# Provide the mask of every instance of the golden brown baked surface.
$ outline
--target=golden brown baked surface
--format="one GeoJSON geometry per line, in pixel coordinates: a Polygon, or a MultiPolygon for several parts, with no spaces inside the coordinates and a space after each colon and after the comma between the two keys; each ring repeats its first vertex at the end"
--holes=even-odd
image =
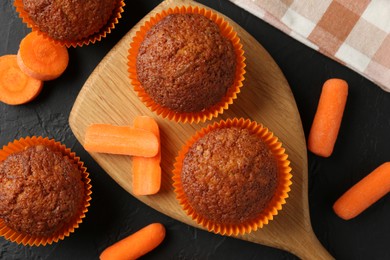
{"type": "Polygon", "coordinates": [[[233,83],[235,75],[236,59],[234,48],[230,40],[221,35],[219,27],[212,21],[202,15],[196,14],[171,14],[164,18],[149,30],[140,46],[136,64],[138,79],[148,95],[157,103],[176,112],[198,112],[219,102],[233,83]]]}
{"type": "Polygon", "coordinates": [[[84,193],[84,185],[81,179],[81,174],[76,165],[72,164],[67,157],[65,157],[59,152],[55,152],[46,146],[40,145],[30,147],[23,151],[9,155],[0,165],[0,216],[5,222],[7,226],[21,233],[46,237],[51,235],[78,216],[80,210],[83,205],[84,193]]]}
{"type": "Polygon", "coordinates": [[[116,0],[61,0],[23,0],[24,8],[28,13],[30,18],[34,21],[41,31],[45,32],[54,39],[74,41],[87,37],[99,31],[108,21],[118,1],[116,0]]]}
{"type": "Polygon", "coordinates": [[[213,130],[201,138],[193,144],[184,158],[181,176],[184,191],[191,206],[198,214],[211,221],[223,224],[239,224],[249,220],[256,219],[268,203],[274,194],[277,184],[277,164],[271,152],[259,137],[252,134],[248,130],[234,127],[213,130]]]}

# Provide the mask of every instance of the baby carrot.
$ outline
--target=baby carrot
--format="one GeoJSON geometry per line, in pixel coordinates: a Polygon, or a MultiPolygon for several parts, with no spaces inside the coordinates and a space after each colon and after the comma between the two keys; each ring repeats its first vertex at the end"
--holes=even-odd
{"type": "Polygon", "coordinates": [[[16,55],[5,55],[0,57],[0,101],[10,105],[18,105],[26,103],[36,98],[42,89],[43,81],[32,78],[22,72],[19,67],[17,63],[16,55]]]}
{"type": "Polygon", "coordinates": [[[36,32],[31,32],[21,41],[17,57],[17,61],[19,66],[23,72],[31,77],[44,81],[51,80],[57,78],[64,72],[68,65],[69,61],[68,51],[66,47],[56,44],[50,40],[41,36],[36,32]]]}
{"type": "Polygon", "coordinates": [[[152,132],[128,126],[116,126],[108,124],[92,124],[87,128],[84,143],[84,147],[87,151],[104,153],[128,155],[151,157],[156,155],[159,149],[159,145],[157,137],[152,132]]]}
{"type": "Polygon", "coordinates": [[[329,79],[324,83],[316,113],[313,122],[308,139],[308,149],[315,154],[325,157],[329,157],[332,153],[337,138],[341,123],[348,94],[348,85],[344,80],[338,79],[329,79]]]}
{"type": "MultiPolygon", "coordinates": [[[[156,194],[160,190],[161,182],[161,169],[160,165],[161,157],[161,145],[159,145],[159,150],[157,154],[153,157],[145,157],[133,156],[133,193],[136,195],[149,195],[156,194]]],[[[134,119],[134,127],[146,130],[151,132],[160,140],[159,128],[157,122],[153,118],[146,116],[139,116],[134,119]]]]}
{"type": "Polygon", "coordinates": [[[354,218],[385,195],[390,191],[390,162],[386,162],[377,168],[342,195],[334,204],[333,208],[335,213],[341,218],[347,220],[354,218]]]}
{"type": "Polygon", "coordinates": [[[102,260],[129,260],[136,259],[140,257],[149,252],[155,248],[164,240],[166,232],[164,226],[159,223],[153,223],[114,244],[107,248],[101,253],[100,258],[102,260]]]}

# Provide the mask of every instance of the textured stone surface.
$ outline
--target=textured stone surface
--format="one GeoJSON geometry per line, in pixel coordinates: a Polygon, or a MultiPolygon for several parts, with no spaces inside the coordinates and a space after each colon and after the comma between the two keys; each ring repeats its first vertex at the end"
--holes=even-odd
{"type": "MultiPolygon", "coordinates": [[[[161,1],[153,0],[146,1],[134,0],[126,6],[122,19],[110,35],[100,43],[70,50],[70,66],[59,79],[45,83],[44,89],[37,99],[28,104],[20,106],[10,106],[0,103],[0,146],[14,139],[29,135],[42,135],[58,139],[76,152],[86,164],[91,175],[93,190],[91,205],[86,218],[75,233],[59,243],[44,247],[26,247],[12,243],[0,238],[0,259],[96,259],[104,248],[147,224],[157,221],[167,226],[167,238],[160,246],[143,259],[296,259],[293,255],[279,250],[231,238],[220,236],[187,226],[160,214],[139,202],[120,187],[97,165],[76,140],[68,126],[68,117],[75,98],[91,72],[104,56],[126,32],[161,1]]],[[[266,48],[280,66],[290,84],[298,105],[306,136],[310,129],[323,82],[330,77],[341,77],[350,83],[350,93],[334,154],[329,158],[323,159],[308,153],[309,171],[309,198],[312,225],[320,241],[338,259],[390,259],[388,243],[390,239],[390,206],[388,195],[356,219],[346,222],[336,217],[332,210],[333,203],[343,192],[383,162],[389,160],[390,148],[390,95],[380,90],[369,81],[297,42],[227,1],[212,1],[200,0],[205,4],[225,14],[242,26],[266,48]]],[[[29,31],[15,13],[11,0],[0,1],[0,55],[16,54],[20,41],[29,31]]]]}

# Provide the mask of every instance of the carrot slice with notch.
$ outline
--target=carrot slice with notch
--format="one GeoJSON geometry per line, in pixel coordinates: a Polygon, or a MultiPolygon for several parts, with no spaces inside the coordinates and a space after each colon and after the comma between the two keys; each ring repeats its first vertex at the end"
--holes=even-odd
{"type": "Polygon", "coordinates": [[[31,32],[21,41],[17,57],[18,64],[24,73],[34,78],[44,81],[52,80],[57,78],[64,72],[68,65],[69,59],[68,51],[66,47],[55,43],[50,40],[43,37],[36,32],[31,32]]]}

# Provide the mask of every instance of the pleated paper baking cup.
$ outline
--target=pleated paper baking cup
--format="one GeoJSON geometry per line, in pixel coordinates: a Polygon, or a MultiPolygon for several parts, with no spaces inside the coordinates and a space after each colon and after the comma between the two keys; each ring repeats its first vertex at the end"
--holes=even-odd
{"type": "MultiPolygon", "coordinates": [[[[73,233],[85,217],[89,207],[92,193],[89,175],[84,164],[76,154],[59,142],[52,139],[34,136],[19,139],[9,143],[0,150],[0,165],[8,156],[26,150],[27,148],[39,145],[50,148],[52,151],[61,153],[63,157],[69,160],[72,164],[76,166],[80,173],[84,188],[82,201],[80,207],[71,219],[67,222],[60,224],[63,226],[49,235],[39,235],[27,234],[26,232],[14,230],[7,225],[6,216],[0,216],[0,235],[6,239],[19,244],[34,246],[44,246],[61,240],[73,233]]],[[[1,174],[8,174],[5,171],[1,174]]],[[[33,223],[37,225],[43,223],[33,223]]]]}
{"type": "Polygon", "coordinates": [[[100,41],[108,35],[114,29],[116,24],[118,24],[119,20],[122,16],[120,15],[123,13],[124,9],[123,9],[125,5],[124,0],[119,0],[116,5],[111,15],[106,24],[97,31],[86,37],[76,40],[64,40],[56,39],[52,37],[46,32],[42,31],[38,25],[31,19],[27,11],[24,10],[23,0],[15,0],[14,5],[19,16],[26,25],[34,31],[37,31],[39,35],[42,35],[43,37],[51,40],[57,44],[68,47],[81,47],[85,45],[94,44],[100,41]]]}
{"type": "Polygon", "coordinates": [[[236,99],[240,89],[243,85],[245,70],[245,61],[244,52],[238,36],[231,25],[219,15],[212,11],[204,8],[188,6],[183,6],[179,7],[171,8],[156,14],[143,24],[134,36],[130,45],[128,59],[128,71],[132,86],[140,99],[150,110],[163,117],[176,122],[191,123],[197,123],[206,121],[218,116],[228,109],[229,105],[233,104],[233,100],[236,99]],[[202,15],[215,23],[219,28],[221,35],[231,41],[236,56],[234,78],[233,82],[227,90],[223,97],[217,102],[199,111],[193,112],[181,112],[158,103],[146,92],[137,75],[137,59],[141,45],[145,37],[152,27],[171,14],[197,14],[202,15]]]}
{"type": "MultiPolygon", "coordinates": [[[[234,118],[235,119],[222,120],[202,129],[189,139],[178,154],[174,165],[173,176],[173,184],[176,197],[186,214],[192,218],[195,222],[211,232],[223,235],[236,235],[249,233],[258,229],[269,223],[278,212],[282,210],[282,205],[286,203],[286,199],[290,190],[292,174],[291,173],[290,162],[282,144],[274,134],[265,127],[253,121],[234,118]],[[237,200],[237,196],[248,191],[247,186],[250,180],[242,177],[241,172],[254,164],[242,164],[242,158],[230,158],[221,160],[216,170],[215,165],[208,162],[213,159],[208,157],[207,162],[206,170],[199,171],[199,161],[193,157],[189,157],[189,161],[197,163],[196,170],[197,174],[189,174],[192,183],[196,183],[196,191],[199,191],[198,196],[193,196],[195,190],[186,190],[182,177],[183,170],[183,166],[188,168],[188,164],[184,165],[184,161],[192,146],[196,143],[196,147],[191,150],[201,153],[204,156],[210,156],[218,152],[203,147],[198,141],[212,132],[224,128],[236,128],[249,130],[250,135],[254,135],[262,141],[271,154],[266,155],[275,159],[277,176],[276,186],[273,193],[265,194],[269,199],[263,206],[262,210],[249,217],[237,220],[226,222],[221,221],[222,218],[208,217],[210,211],[216,212],[221,211],[219,207],[226,204],[226,202],[218,204],[212,199],[203,197],[205,193],[216,197],[222,201],[226,200],[230,201],[230,197],[235,198],[233,203],[228,202],[229,208],[229,212],[217,213],[235,216],[241,215],[234,203],[248,203],[248,199],[241,197],[237,200]],[[222,188],[226,186],[225,178],[240,178],[232,182],[236,185],[226,190],[222,188]],[[233,164],[241,164],[246,166],[240,166],[237,168],[228,168],[233,164]],[[202,213],[195,210],[202,203],[202,213]],[[208,177],[207,181],[196,181],[200,178],[204,178],[204,176],[208,177]],[[210,194],[206,191],[211,189],[218,189],[210,194]],[[215,172],[222,172],[222,175],[218,173],[218,180],[214,173],[215,172]],[[211,184],[216,187],[210,187],[211,184]]],[[[225,149],[235,149],[234,145],[233,147],[225,147],[225,149]]],[[[252,204],[247,206],[254,208],[258,207],[252,204]]],[[[250,174],[262,174],[256,171],[250,174]]],[[[225,151],[220,150],[218,156],[225,151]]],[[[256,189],[261,189],[261,187],[256,186],[256,189]]],[[[218,138],[219,142],[224,142],[218,138]]]]}

